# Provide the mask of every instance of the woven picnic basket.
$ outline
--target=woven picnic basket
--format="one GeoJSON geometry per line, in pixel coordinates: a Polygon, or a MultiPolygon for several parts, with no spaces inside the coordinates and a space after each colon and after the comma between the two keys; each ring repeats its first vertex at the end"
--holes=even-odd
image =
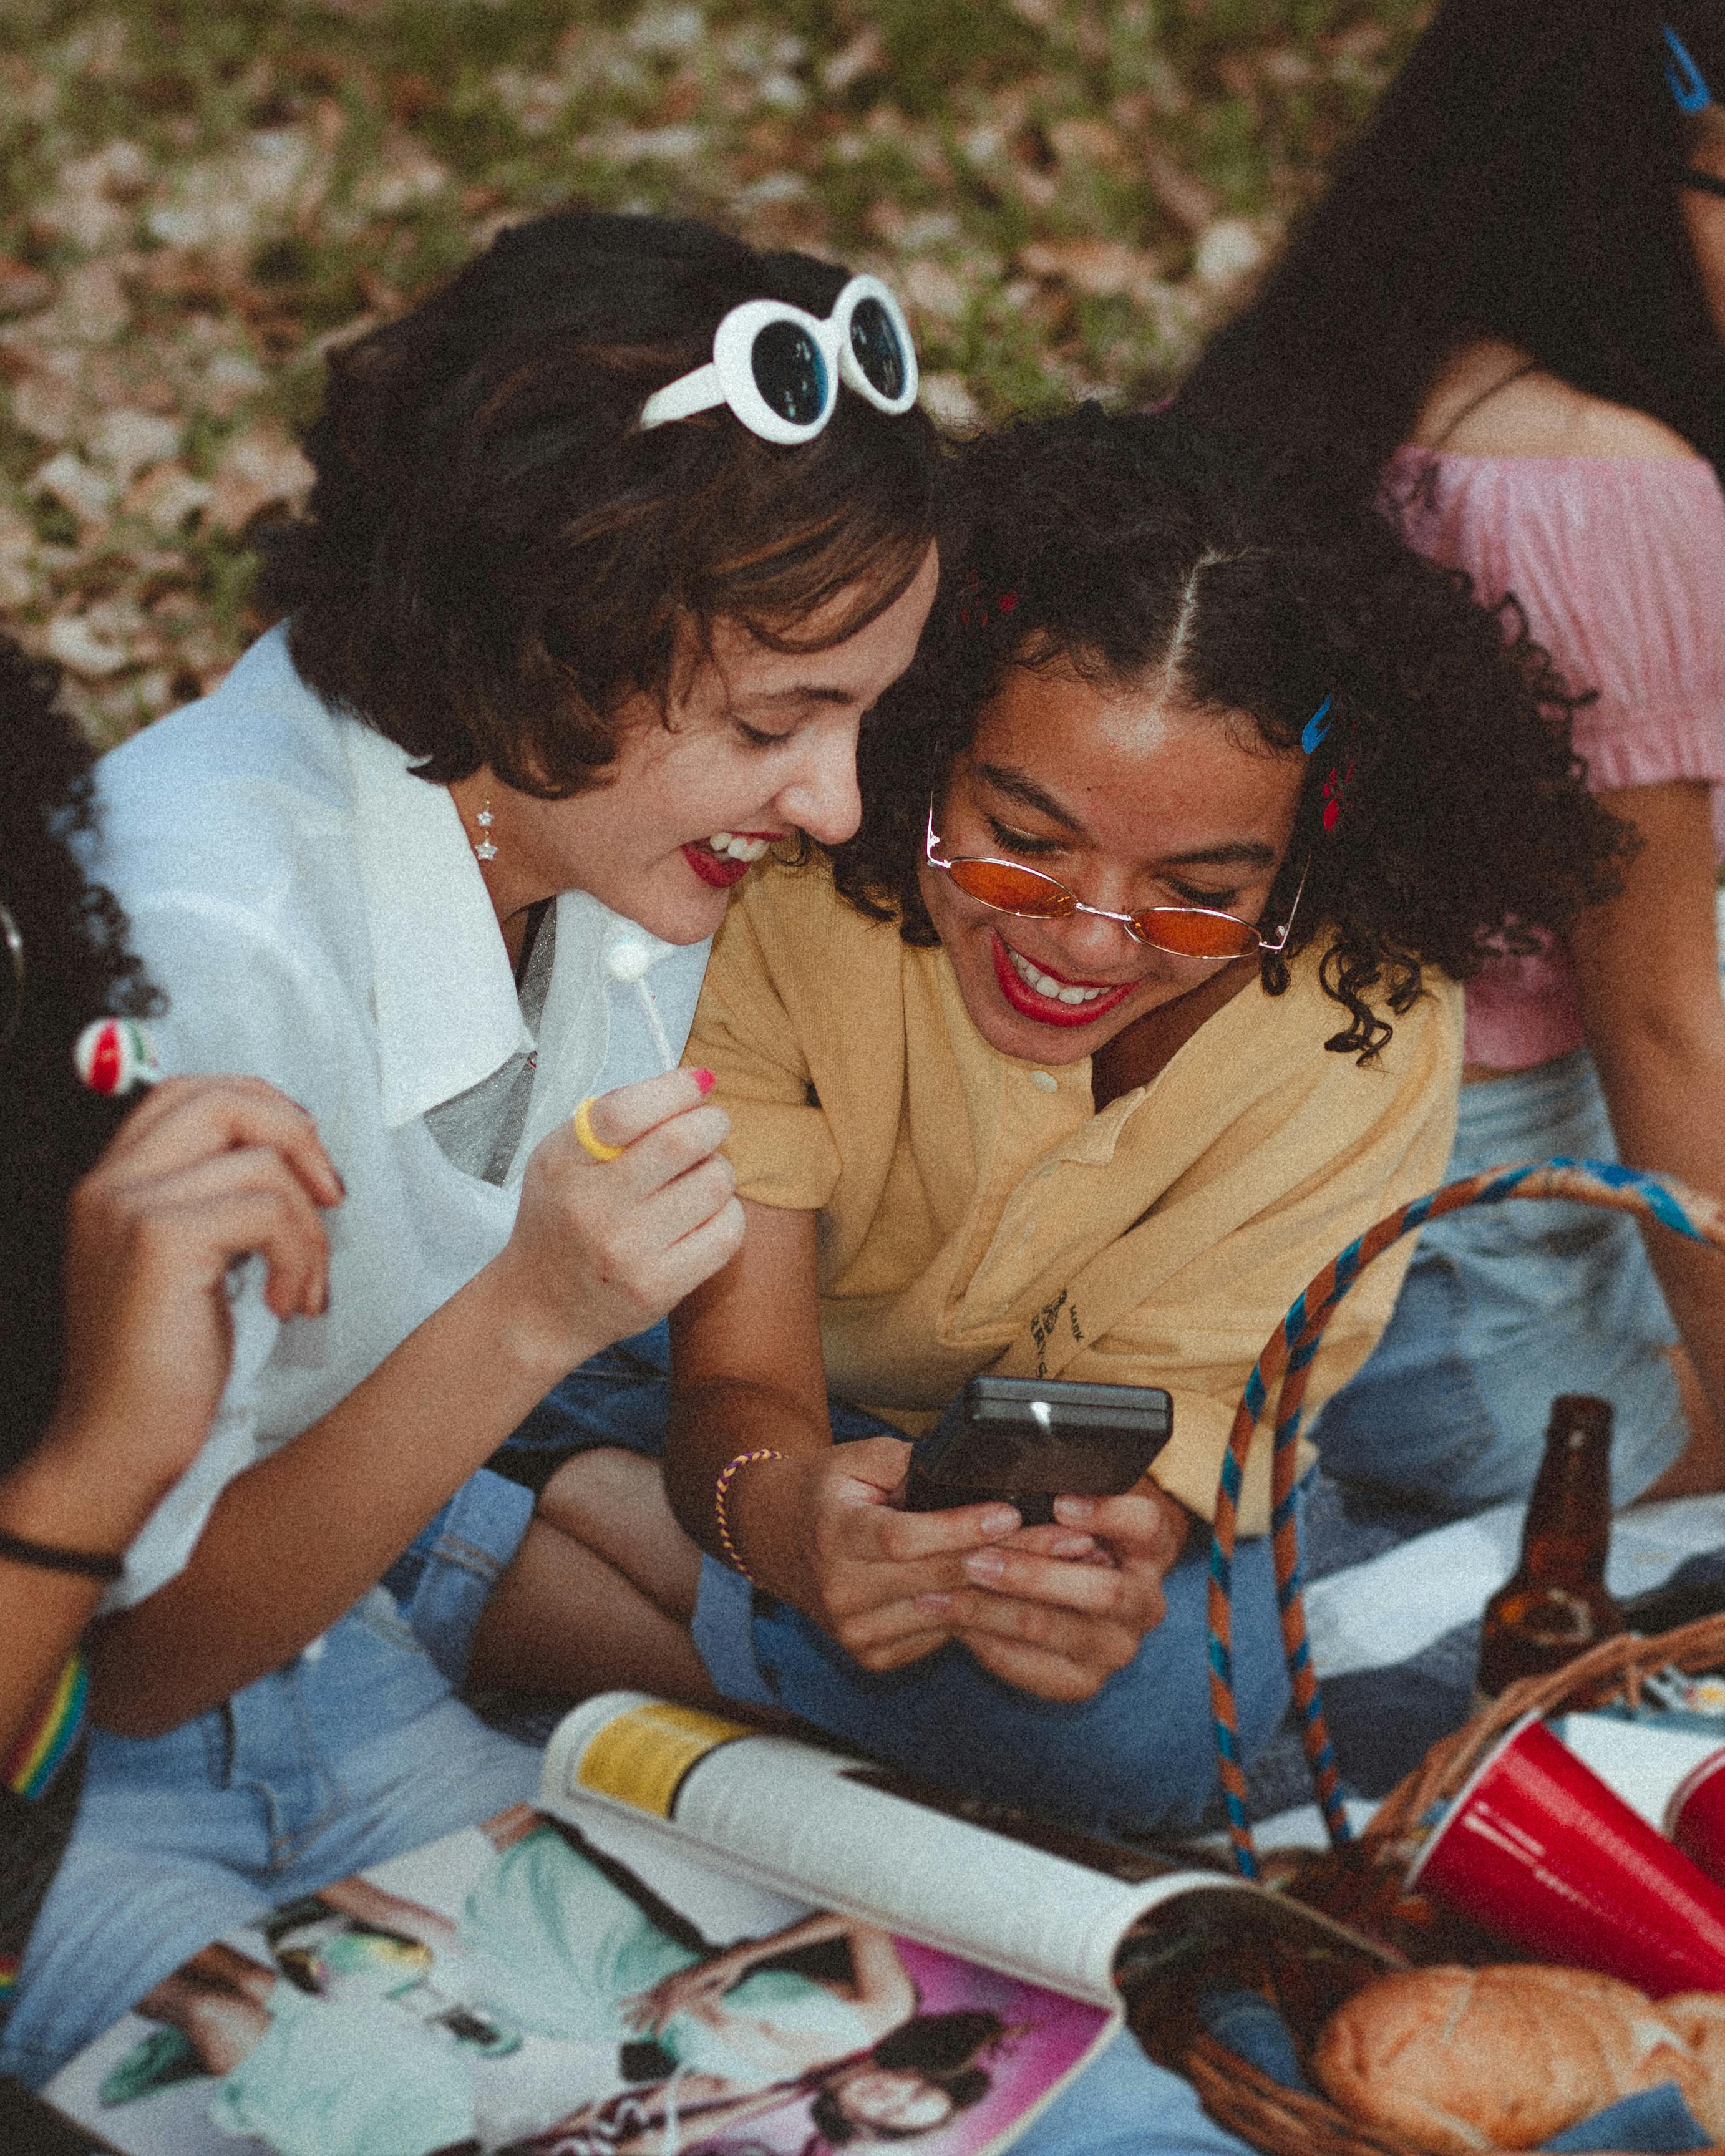
{"type": "MultiPolygon", "coordinates": [[[[1561,1160],[1487,1169],[1416,1199],[1371,1228],[1321,1271],[1291,1307],[1255,1363],[1237,1412],[1222,1471],[1209,1562],[1209,1652],[1213,1719],[1233,1861],[1245,1877],[1259,1876],[1238,1742],[1230,1644],[1230,1599],[1239,1502],[1250,1440],[1276,1391],[1271,1530],[1281,1631],[1304,1748],[1332,1848],[1356,1878],[1384,1905],[1393,1902],[1406,1866],[1438,1815],[1499,1737],[1529,1710],[1547,1712],[1625,1693],[1633,1703],[1646,1676],[1670,1666],[1693,1672],[1725,1664],[1725,1615],[1707,1618],[1652,1639],[1625,1635],[1605,1641],[1553,1675],[1520,1680],[1435,1746],[1384,1803],[1357,1842],[1347,1818],[1307,1633],[1299,1571],[1294,1487],[1307,1373],[1332,1314],[1365,1267],[1403,1236],[1448,1212],[1517,1199],[1563,1199],[1627,1212],[1689,1239],[1725,1249],[1725,1207],[1676,1183],[1608,1163],[1561,1160]]],[[[1175,2056],[1153,2041],[1151,2047],[1190,2079],[1210,2116],[1232,2133],[1273,2156],[1430,2156],[1421,2143],[1356,2120],[1323,2098],[1287,2091],[1205,2033],[1194,2020],[1177,2041],[1175,2056]]],[[[1298,2040],[1316,2035],[1290,2012],[1298,2040]]]]}

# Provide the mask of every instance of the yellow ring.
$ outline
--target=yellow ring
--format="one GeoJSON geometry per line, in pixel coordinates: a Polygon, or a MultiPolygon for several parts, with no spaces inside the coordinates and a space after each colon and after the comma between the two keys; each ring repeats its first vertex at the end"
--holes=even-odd
{"type": "Polygon", "coordinates": [[[572,1118],[578,1139],[590,1157],[600,1163],[609,1162],[620,1157],[626,1148],[609,1145],[598,1139],[592,1127],[589,1113],[595,1103],[595,1096],[588,1096],[578,1106],[572,1118]]]}

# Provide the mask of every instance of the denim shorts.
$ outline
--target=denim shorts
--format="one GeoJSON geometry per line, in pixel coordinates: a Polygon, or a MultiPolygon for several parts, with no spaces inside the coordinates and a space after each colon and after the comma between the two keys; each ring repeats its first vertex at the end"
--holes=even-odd
{"type": "MultiPolygon", "coordinates": [[[[1207,1548],[1198,1541],[1166,1577],[1167,1615],[1130,1663],[1089,1700],[1071,1707],[1045,1701],[994,1678],[957,1645],[887,1677],[866,1671],[797,1610],[752,1591],[739,1574],[705,1559],[693,1627],[696,1644],[716,1687],[729,1697],[786,1707],[828,1733],[924,1778],[999,1801],[1030,1804],[1101,1832],[1171,1830],[1194,1825],[1214,1784],[1205,1623],[1207,1548]]],[[[667,1407],[668,1327],[661,1325],[584,1363],[549,1397],[517,1440],[542,1455],[521,1479],[541,1483],[552,1464],[577,1450],[613,1443],[653,1457],[662,1455],[667,1407]]],[[[1240,1730],[1248,1757],[1273,1734],[1287,1699],[1268,1539],[1241,1542],[1235,1565],[1234,1650],[1240,1730]]],[[[903,1433],[865,1410],[836,1399],[828,1404],[838,1441],[903,1433]]]]}
{"type": "MultiPolygon", "coordinates": [[[[1670,1354],[1678,1336],[1633,1219],[1618,1213],[1569,1203],[1513,1200],[1445,1216],[1424,1229],[1389,1325],[1363,1371],[1326,1405],[1312,1431],[1329,1475],[1456,1517],[1527,1495],[1540,1460],[1551,1399],[1558,1393],[1584,1392],[1606,1398],[1614,1407],[1613,1500],[1620,1507],[1641,1494],[1677,1459],[1689,1440],[1670,1354]]],[[[1610,1122],[1591,1055],[1580,1050],[1533,1070],[1463,1087],[1455,1145],[1444,1179],[1455,1179],[1491,1166],[1560,1157],[1615,1160],[1610,1122]]]]}
{"type": "Polygon", "coordinates": [[[193,1952],[267,1908],[532,1797],[537,1787],[538,1753],[487,1727],[451,1694],[486,1593],[512,1555],[531,1513],[528,1492],[483,1472],[457,1493],[410,1570],[393,1573],[403,1598],[376,1587],[295,1660],[163,1735],[143,1740],[92,1730],[78,1827],[34,1928],[0,2042],[0,2071],[36,2087],[193,1952]]]}

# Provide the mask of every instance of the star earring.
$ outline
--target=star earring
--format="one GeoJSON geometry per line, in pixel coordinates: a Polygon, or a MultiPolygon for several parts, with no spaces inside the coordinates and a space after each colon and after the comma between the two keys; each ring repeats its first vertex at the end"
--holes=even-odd
{"type": "Polygon", "coordinates": [[[488,863],[496,857],[498,850],[490,835],[494,818],[488,790],[475,819],[480,830],[480,836],[473,842],[473,851],[479,862],[488,863]]]}

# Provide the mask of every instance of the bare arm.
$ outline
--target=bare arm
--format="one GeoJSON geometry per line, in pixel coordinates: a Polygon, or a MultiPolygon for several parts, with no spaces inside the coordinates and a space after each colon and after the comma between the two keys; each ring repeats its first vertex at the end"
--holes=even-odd
{"type": "Polygon", "coordinates": [[[543,1140],[529,1163],[515,1230],[505,1250],[396,1348],[361,1385],[297,1439],[235,1479],[221,1495],[187,1570],[158,1593],[100,1629],[94,1645],[99,1719],[126,1734],[150,1735],[176,1725],[300,1652],[374,1584],[428,1520],[567,1371],[602,1348],[650,1322],[734,1250],[742,1229],[728,1165],[715,1152],[729,1127],[722,1111],[705,1105],[687,1073],[672,1073],[608,1095],[593,1112],[600,1137],[628,1146],[620,1159],[596,1164],[567,1127],[543,1140]]]}
{"type": "Polygon", "coordinates": [[[624,2005],[625,2016],[642,2034],[656,2035],[677,2014],[695,2010],[718,2026],[724,2018],[723,1999],[758,1965],[802,1948],[842,1939],[849,1948],[852,1974],[849,1982],[825,1982],[825,1988],[846,1999],[858,2010],[876,2039],[914,2013],[918,1996],[891,1934],[864,1922],[832,1912],[821,1912],[797,1922],[768,1937],[742,1941],[721,1953],[671,1975],[624,2005]]]}
{"type": "Polygon", "coordinates": [[[818,1320],[815,1214],[745,1202],[746,1231],[741,1252],[674,1312],[671,1394],[665,1466],[667,1491],[681,1525],[700,1545],[724,1560],[713,1501],[718,1473],[739,1453],[773,1448],[786,1456],[743,1467],[730,1484],[726,1508],[732,1534],[755,1579],[806,1613],[868,1668],[891,1669],[932,1650],[949,1635],[947,1626],[916,1607],[917,1594],[959,1586],[961,1553],[1019,1527],[1015,1512],[983,1507],[912,1516],[893,1507],[911,1449],[903,1440],[884,1437],[834,1446],[828,1418],[818,1320]]]}
{"type": "MultiPolygon", "coordinates": [[[[278,1317],[319,1310],[323,1303],[328,1250],[316,1209],[340,1203],[341,1190],[309,1117],[269,1086],[247,1079],[170,1081],[139,1104],[71,1198],[67,1237],[65,1369],[55,1417],[35,1451],[0,1481],[0,1527],[18,1538],[100,1557],[121,1553],[203,1444],[220,1398],[232,1352],[225,1273],[234,1257],[259,1249],[268,1262],[266,1298],[278,1317]]],[[[0,1758],[8,1752],[47,1699],[100,1594],[100,1583],[0,1557],[0,1758]]]]}
{"type": "MultiPolygon", "coordinates": [[[[1621,893],[1584,916],[1569,937],[1586,1033],[1597,1063],[1621,1158],[1630,1166],[1670,1173],[1710,1194],[1725,1198],[1725,1006],[1719,984],[1713,854],[1708,789],[1698,783],[1675,782],[1603,794],[1604,804],[1635,824],[1644,842],[1627,868],[1621,893]]],[[[1725,1428],[1725,1255],[1656,1229],[1646,1235],[1647,1250],[1717,1430],[1725,1428]]]]}
{"type": "Polygon", "coordinates": [[[1060,1499],[1057,1525],[1025,1530],[1009,1507],[981,1505],[911,1515],[895,1507],[910,1451],[904,1441],[886,1437],[833,1446],[827,1411],[818,1317],[815,1215],[744,1202],[747,1229],[741,1253],[674,1312],[672,1388],[665,1471],[669,1496],[686,1532],[723,1560],[713,1501],[717,1476],[737,1454],[771,1448],[788,1456],[743,1467],[731,1482],[726,1507],[733,1537],[755,1578],[804,1612],[866,1668],[882,1671],[913,1661],[956,1635],[995,1674],[1044,1697],[1082,1699],[1133,1656],[1142,1636],[1164,1614],[1160,1580],[1181,1549],[1186,1522],[1178,1506],[1147,1484],[1137,1494],[1100,1501],[1060,1499]]]}

